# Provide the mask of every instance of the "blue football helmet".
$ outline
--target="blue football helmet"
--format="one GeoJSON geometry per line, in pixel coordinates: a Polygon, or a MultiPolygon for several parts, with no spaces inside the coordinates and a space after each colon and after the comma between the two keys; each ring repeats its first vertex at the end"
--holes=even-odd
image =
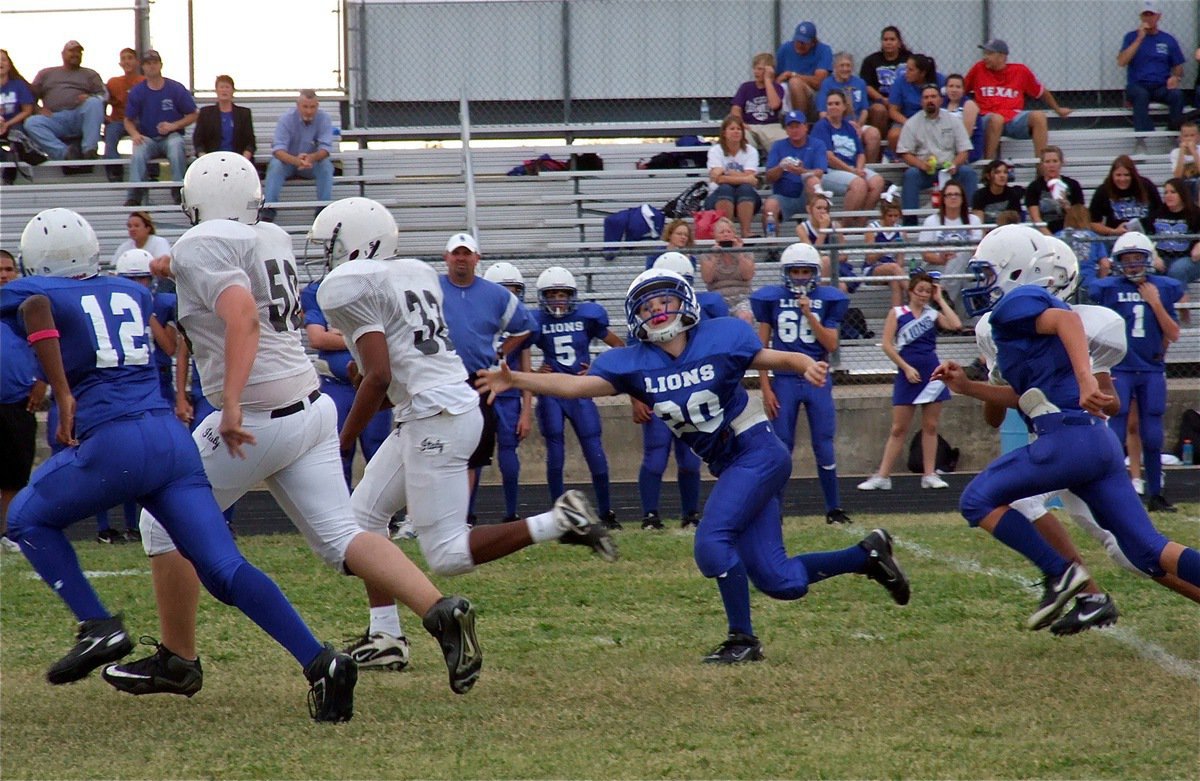
{"type": "Polygon", "coordinates": [[[820,257],[815,247],[807,243],[797,242],[787,247],[782,254],[780,260],[784,286],[792,292],[798,295],[811,296],[820,283],[822,266],[820,257]],[[809,277],[802,279],[795,279],[792,274],[793,269],[808,269],[812,272],[809,277]]]}
{"type": "Polygon", "coordinates": [[[628,289],[625,304],[627,323],[631,335],[638,340],[655,343],[667,342],[680,333],[693,327],[700,319],[700,307],[693,287],[681,275],[666,269],[652,268],[637,275],[628,289]],[[669,308],[664,312],[644,317],[640,313],[641,308],[652,299],[660,297],[673,298],[678,304],[676,308],[669,308]]]}

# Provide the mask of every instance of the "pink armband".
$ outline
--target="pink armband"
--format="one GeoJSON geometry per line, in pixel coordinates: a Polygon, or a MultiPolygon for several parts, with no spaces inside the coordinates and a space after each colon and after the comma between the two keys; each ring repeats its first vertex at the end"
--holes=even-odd
{"type": "Polygon", "coordinates": [[[46,339],[55,339],[60,337],[60,332],[56,329],[45,329],[28,334],[27,341],[31,345],[46,339]]]}

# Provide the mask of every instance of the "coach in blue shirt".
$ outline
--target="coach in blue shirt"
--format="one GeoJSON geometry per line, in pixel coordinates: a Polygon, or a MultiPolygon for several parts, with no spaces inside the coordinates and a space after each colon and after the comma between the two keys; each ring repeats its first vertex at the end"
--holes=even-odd
{"type": "MultiPolygon", "coordinates": [[[[318,200],[324,202],[331,201],[334,171],[331,156],[333,152],[333,127],[329,115],[319,109],[319,101],[313,89],[300,90],[296,106],[281,116],[275,128],[272,147],[272,157],[268,166],[265,184],[265,202],[269,205],[278,201],[284,182],[294,176],[315,180],[318,200]]],[[[271,208],[263,210],[263,219],[273,222],[275,210],[271,208]]]]}
{"type": "MultiPolygon", "coordinates": [[[[173,181],[181,183],[186,169],[186,151],[183,130],[196,121],[199,112],[192,95],[181,83],[162,77],[162,59],[156,50],[150,49],[143,54],[141,60],[145,79],[130,90],[127,99],[124,126],[133,143],[133,151],[130,173],[130,183],[145,182],[148,161],[164,155],[169,161],[173,181]]],[[[143,199],[143,189],[129,188],[125,207],[141,206],[143,199]]],[[[172,197],[176,205],[180,203],[179,189],[172,189],[172,197]]]]}
{"type": "MultiPolygon", "coordinates": [[[[443,310],[450,337],[472,384],[478,370],[495,367],[497,360],[497,342],[504,336],[498,352],[505,354],[518,347],[534,326],[531,316],[514,295],[502,286],[477,276],[476,270],[480,257],[478,242],[470,233],[456,233],[448,240],[443,257],[448,273],[439,276],[444,296],[443,310]]],[[[479,445],[468,463],[472,493],[478,480],[478,470],[490,463],[495,444],[496,422],[492,406],[482,400],[480,405],[485,421],[479,445]]]]}
{"type": "Polygon", "coordinates": [[[1143,0],[1138,29],[1125,34],[1117,60],[1118,66],[1127,68],[1126,94],[1132,105],[1135,131],[1148,132],[1155,130],[1149,111],[1149,104],[1152,100],[1166,103],[1168,107],[1168,130],[1177,130],[1181,124],[1184,100],[1180,87],[1183,74],[1184,57],[1176,38],[1158,28],[1161,15],[1159,0],[1143,0]]]}

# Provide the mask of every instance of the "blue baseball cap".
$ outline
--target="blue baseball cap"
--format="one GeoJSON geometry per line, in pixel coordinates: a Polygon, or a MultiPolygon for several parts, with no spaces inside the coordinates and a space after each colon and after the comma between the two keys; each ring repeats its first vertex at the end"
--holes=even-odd
{"type": "Polygon", "coordinates": [[[783,123],[785,127],[792,123],[796,123],[807,124],[807,117],[803,111],[794,110],[789,112],[784,116],[783,123]]]}
{"type": "Polygon", "coordinates": [[[803,21],[796,26],[794,33],[793,40],[799,42],[807,44],[813,42],[817,37],[817,30],[815,24],[810,21],[803,21]]]}

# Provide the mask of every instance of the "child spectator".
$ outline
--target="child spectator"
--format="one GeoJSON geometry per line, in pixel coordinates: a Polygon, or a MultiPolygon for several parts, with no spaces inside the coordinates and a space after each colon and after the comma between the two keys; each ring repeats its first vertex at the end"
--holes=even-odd
{"type": "Polygon", "coordinates": [[[767,153],[773,143],[786,136],[780,119],[790,110],[787,89],[775,80],[775,56],[768,52],[756,54],[752,61],[753,80],[741,83],[732,99],[730,114],[742,119],[750,139],[763,156],[767,153]]]}
{"type": "Polygon", "coordinates": [[[1075,204],[1069,207],[1066,214],[1064,227],[1054,235],[1068,244],[1078,259],[1080,279],[1078,289],[1086,295],[1087,288],[1094,280],[1107,276],[1110,269],[1110,261],[1107,255],[1107,243],[1091,229],[1090,213],[1085,205],[1075,204]]]}
{"type": "Polygon", "coordinates": [[[983,185],[977,189],[972,197],[971,207],[972,213],[984,223],[996,223],[996,217],[1001,211],[1012,210],[1018,214],[1018,221],[1021,213],[1024,189],[1018,186],[1009,185],[1010,171],[1008,164],[1002,160],[997,159],[989,162],[983,169],[983,185]]]}
{"type": "Polygon", "coordinates": [[[1190,189],[1193,201],[1200,201],[1200,155],[1197,151],[1197,147],[1200,142],[1200,129],[1195,121],[1190,120],[1185,122],[1180,126],[1178,146],[1170,152],[1170,161],[1172,168],[1172,176],[1184,179],[1190,189]]]}
{"type": "MultiPolygon", "coordinates": [[[[111,77],[107,82],[109,112],[104,127],[105,160],[118,160],[118,143],[127,133],[124,124],[126,105],[129,91],[145,79],[140,70],[137,52],[131,48],[123,48],[119,56],[119,64],[122,70],[122,75],[111,77]]],[[[105,168],[106,177],[110,183],[122,181],[123,175],[121,167],[108,164],[105,168]]]]}
{"type": "MultiPolygon", "coordinates": [[[[882,244],[901,243],[905,241],[902,224],[903,215],[897,190],[893,185],[882,197],[880,203],[880,217],[868,223],[867,227],[873,231],[865,234],[864,238],[868,244],[882,244]]],[[[867,253],[864,264],[864,276],[902,276],[905,272],[905,253],[885,250],[867,253]]],[[[904,299],[904,283],[898,279],[888,282],[891,292],[891,306],[902,306],[904,299]]],[[[914,262],[913,271],[918,266],[914,262]]]]}

